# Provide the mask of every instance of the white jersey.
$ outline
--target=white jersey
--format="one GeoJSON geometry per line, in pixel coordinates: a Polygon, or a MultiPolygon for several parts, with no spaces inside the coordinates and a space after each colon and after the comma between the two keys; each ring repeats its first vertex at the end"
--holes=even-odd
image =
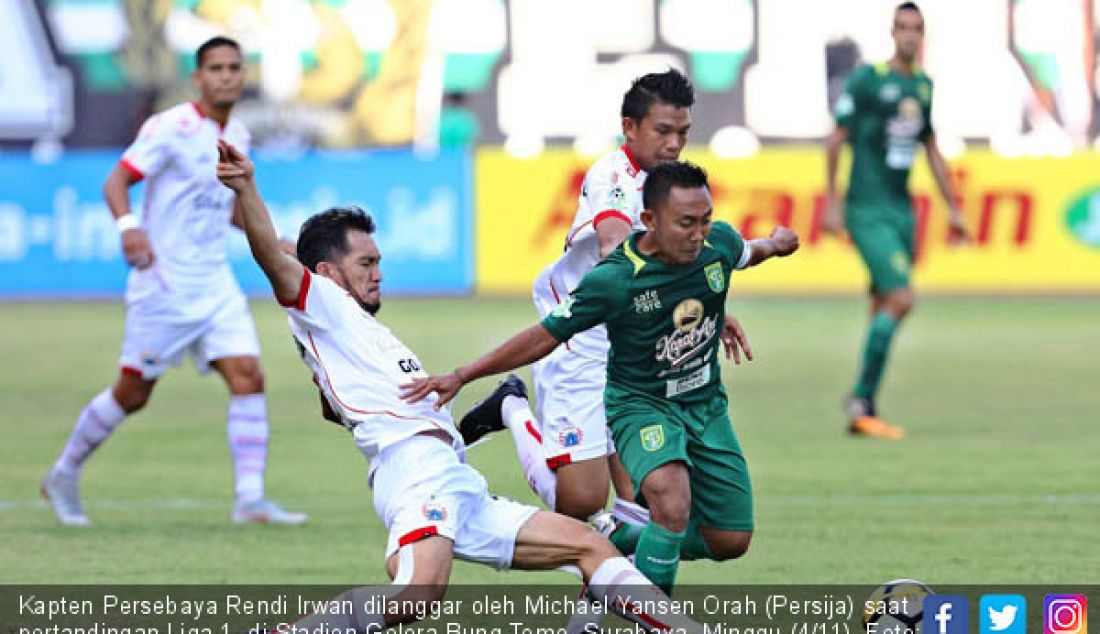
{"type": "MultiPolygon", "coordinates": [[[[636,163],[625,145],[617,150],[601,157],[587,172],[578,201],[578,210],[565,242],[564,252],[558,259],[546,267],[540,276],[540,283],[549,285],[550,294],[558,302],[562,301],[575,289],[582,279],[601,260],[596,227],[605,219],[615,217],[628,223],[636,230],[644,230],[640,217],[643,209],[642,190],[646,174],[636,163]]],[[[605,326],[601,324],[574,336],[568,342],[569,349],[585,356],[605,362],[609,347],[605,326]]],[[[536,295],[545,294],[545,289],[535,288],[536,295]]]]}
{"type": "MultiPolygon", "coordinates": [[[[210,296],[212,288],[236,288],[227,260],[225,241],[232,217],[234,194],[216,179],[217,140],[224,139],[243,152],[249,151],[250,135],[242,123],[231,116],[224,129],[215,121],[204,116],[195,103],[183,103],[149,118],[143,125],[135,141],[124,153],[121,162],[124,167],[146,182],[141,226],[149,236],[155,256],[155,265],[145,270],[133,270],[128,281],[127,300],[134,301],[153,293],[179,293],[186,296],[210,296]]],[[[194,311],[203,310],[204,306],[194,306],[194,311]]]]}
{"type": "Polygon", "coordinates": [[[349,293],[327,277],[312,274],[306,269],[295,305],[285,305],[292,334],[305,350],[304,356],[329,404],[347,427],[353,429],[357,443],[372,462],[381,450],[402,440],[426,431],[442,430],[451,435],[455,449],[461,451],[464,447],[449,412],[432,408],[438,397],[434,394],[416,403],[409,403],[401,398],[399,386],[414,378],[427,376],[417,356],[369,313],[363,309],[349,293]]]}

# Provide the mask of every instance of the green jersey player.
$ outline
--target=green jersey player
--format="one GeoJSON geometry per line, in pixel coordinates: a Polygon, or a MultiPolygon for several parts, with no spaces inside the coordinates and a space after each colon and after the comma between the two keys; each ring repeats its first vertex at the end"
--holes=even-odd
{"type": "Polygon", "coordinates": [[[934,178],[949,209],[949,230],[952,241],[962,241],[968,237],[966,224],[951,187],[947,164],[938,148],[931,124],[932,83],[916,63],[924,32],[924,21],[918,6],[906,1],[895,9],[892,33],[896,47],[894,56],[884,64],[862,66],[853,72],[836,104],[836,130],[826,139],[828,211],[824,219],[824,229],[837,234],[845,227],[870,273],[871,319],[856,384],[846,402],[850,433],[898,440],[903,434],[903,428],[884,422],[876,413],[875,400],[895,331],[914,303],[909,274],[914,256],[914,219],[907,180],[918,143],[924,146],[934,178]],[[853,157],[847,193],[843,204],[837,192],[836,177],[841,147],[846,142],[851,144],[853,157]]]}
{"type": "Polygon", "coordinates": [[[728,223],[711,222],[712,204],[705,172],[691,163],[673,162],[654,167],[644,184],[642,221],[647,230],[634,234],[585,276],[569,298],[556,311],[475,362],[446,375],[418,379],[406,387],[406,397],[414,401],[437,391],[440,405],[449,401],[466,382],[535,362],[574,335],[600,323],[606,324],[610,342],[605,407],[617,450],[652,520],[643,527],[621,527],[611,540],[623,551],[635,551],[637,567],[660,587],[671,589],[680,557],[725,560],[745,554],[753,531],[751,486],[741,449],[731,426],[718,361],[730,272],[793,253],[799,246],[795,232],[780,226],[768,238],[746,241],[728,223]]]}

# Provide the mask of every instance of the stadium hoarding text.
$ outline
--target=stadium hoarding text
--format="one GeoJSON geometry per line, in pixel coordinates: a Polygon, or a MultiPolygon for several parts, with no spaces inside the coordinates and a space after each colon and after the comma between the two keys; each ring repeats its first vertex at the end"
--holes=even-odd
{"type": "MultiPolygon", "coordinates": [[[[290,159],[257,157],[257,182],[281,234],[294,237],[302,221],[316,212],[335,205],[358,204],[375,216],[378,228],[375,235],[386,262],[382,288],[388,293],[429,294],[469,292],[473,287],[473,265],[470,156],[463,152],[444,152],[429,160],[421,160],[405,149],[357,152],[323,152],[290,159]]],[[[42,297],[120,296],[125,287],[127,271],[121,257],[118,234],[101,193],[102,182],[119,157],[119,152],[71,152],[54,162],[40,165],[24,154],[0,154],[0,270],[0,297],[42,297]]],[[[232,231],[228,243],[229,259],[243,289],[250,294],[268,294],[269,286],[251,257],[243,233],[232,231]]],[[[132,201],[136,213],[142,206],[140,185],[132,201]]]]}
{"type": "MultiPolygon", "coordinates": [[[[1091,293],[1100,291],[1100,155],[1084,154],[1061,158],[1004,158],[985,151],[973,151],[951,162],[957,193],[976,239],[964,248],[948,244],[945,210],[925,161],[920,160],[911,177],[917,225],[917,253],[913,275],[918,290],[941,292],[985,292],[1091,293]]],[[[769,148],[748,159],[719,159],[701,151],[687,151],[684,157],[702,164],[710,174],[716,219],[728,221],[750,238],[765,236],[777,223],[794,227],[803,239],[798,255],[737,276],[736,289],[764,293],[861,293],[867,286],[867,275],[853,247],[821,232],[820,219],[825,209],[823,152],[815,148],[769,148]]],[[[476,162],[477,256],[475,273],[480,293],[527,293],[540,269],[558,256],[573,219],[584,174],[590,162],[568,150],[550,151],[535,159],[519,160],[499,150],[479,150],[476,162]]]]}

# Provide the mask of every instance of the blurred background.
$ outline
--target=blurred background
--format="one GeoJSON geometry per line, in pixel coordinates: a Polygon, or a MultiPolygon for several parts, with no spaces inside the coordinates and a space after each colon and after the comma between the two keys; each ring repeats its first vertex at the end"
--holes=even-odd
{"type": "MultiPolygon", "coordinates": [[[[781,222],[801,231],[806,250],[768,273],[747,273],[740,287],[753,292],[808,293],[862,291],[860,264],[846,244],[820,235],[816,225],[823,206],[824,170],[819,140],[831,130],[830,104],[857,63],[883,61],[894,52],[889,31],[894,0],[599,0],[0,0],[0,271],[0,297],[118,295],[125,280],[116,233],[99,191],[103,179],[146,116],[194,96],[189,78],[197,45],[216,33],[241,41],[250,67],[246,98],[235,111],[252,131],[262,188],[281,229],[291,235],[304,217],[331,204],[359,202],[380,219],[380,243],[389,263],[387,292],[526,294],[537,271],[560,252],[584,172],[595,157],[619,143],[621,97],[633,77],[672,66],[687,72],[697,89],[688,158],[703,163],[713,175],[717,214],[754,236],[781,222]]],[[[947,292],[1100,292],[1100,163],[1096,158],[1100,0],[926,0],[925,68],[935,83],[933,122],[977,238],[968,249],[947,248],[942,209],[922,160],[913,176],[919,226],[918,289],[947,292]]],[[[245,289],[261,293],[266,287],[238,235],[230,248],[245,289]]]]}

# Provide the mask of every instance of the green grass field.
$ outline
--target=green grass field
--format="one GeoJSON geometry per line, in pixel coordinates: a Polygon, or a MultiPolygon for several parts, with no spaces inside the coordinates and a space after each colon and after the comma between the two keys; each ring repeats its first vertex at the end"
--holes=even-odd
{"type": "MultiPolygon", "coordinates": [[[[897,444],[845,436],[838,403],[853,374],[864,321],[863,301],[854,298],[823,300],[741,299],[735,303],[759,359],[750,365],[724,368],[734,420],[754,479],[758,531],[748,557],[731,563],[690,562],[681,566],[681,583],[873,583],[908,576],[930,583],[1100,583],[1096,527],[1100,525],[1100,396],[1097,354],[1100,349],[1100,300],[925,300],[901,333],[880,406],[910,434],[897,444]]],[[[167,374],[144,411],[124,423],[85,468],[84,493],[92,528],[60,528],[37,493],[39,480],[60,450],[83,404],[114,377],[124,309],[117,303],[3,305],[6,336],[0,341],[0,534],[0,583],[219,583],[354,584],[381,581],[385,535],[365,484],[367,465],[345,431],[319,419],[313,386],[291,343],[283,315],[271,302],[254,303],[263,348],[273,432],[268,470],[268,493],[313,518],[306,528],[231,526],[231,469],[224,428],[225,391],[217,377],[200,378],[188,367],[167,374]]],[[[520,300],[389,300],[380,316],[433,370],[444,371],[479,354],[535,319],[530,303],[520,300]]],[[[495,492],[532,502],[508,438],[502,435],[472,452],[471,462],[485,474],[495,492]]],[[[452,578],[461,583],[571,582],[563,573],[500,573],[459,562],[452,578]]],[[[459,413],[494,384],[486,380],[469,387],[457,400],[459,413]]]]}

